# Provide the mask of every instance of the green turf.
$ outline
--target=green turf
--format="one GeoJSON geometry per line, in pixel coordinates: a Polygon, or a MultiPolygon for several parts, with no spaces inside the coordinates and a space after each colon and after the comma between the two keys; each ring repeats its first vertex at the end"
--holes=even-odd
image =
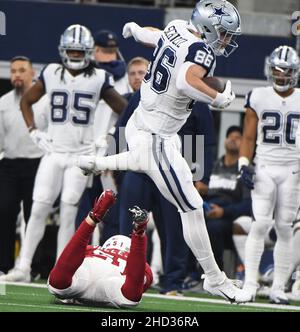
{"type": "MultiPolygon", "coordinates": [[[[280,309],[251,307],[244,305],[232,305],[216,303],[195,302],[189,301],[187,296],[185,301],[179,301],[171,299],[144,297],[141,304],[135,308],[129,310],[91,307],[57,304],[54,297],[50,294],[46,288],[35,288],[27,286],[22,286],[8,285],[6,288],[6,295],[0,296],[0,312],[95,312],[113,311],[148,312],[247,312],[265,312],[284,311],[280,309]]],[[[207,297],[201,295],[202,299],[207,297]]],[[[287,311],[294,311],[292,310],[284,310],[287,311]]]]}

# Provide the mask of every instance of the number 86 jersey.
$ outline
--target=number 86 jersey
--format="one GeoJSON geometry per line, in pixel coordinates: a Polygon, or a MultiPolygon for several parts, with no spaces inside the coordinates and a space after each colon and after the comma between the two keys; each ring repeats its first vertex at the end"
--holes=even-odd
{"type": "Polygon", "coordinates": [[[69,71],[59,64],[52,63],[45,67],[42,71],[39,78],[43,82],[44,87],[49,99],[50,107],[48,134],[52,140],[53,152],[87,154],[94,152],[94,140],[92,127],[94,122],[95,110],[103,92],[107,89],[113,87],[113,79],[103,70],[95,68],[93,73],[89,75],[83,72],[76,76],[71,75],[69,71]]]}
{"type": "Polygon", "coordinates": [[[279,163],[296,162],[300,159],[296,150],[296,134],[300,119],[300,89],[295,88],[292,94],[284,98],[277,94],[272,87],[262,87],[253,89],[246,97],[246,102],[245,106],[256,113],[258,120],[257,128],[256,155],[255,160],[258,161],[258,160],[271,163],[279,163]]]}
{"type": "Polygon", "coordinates": [[[176,82],[180,68],[184,63],[189,62],[199,65],[206,69],[206,76],[212,76],[215,66],[215,55],[211,47],[193,34],[188,29],[188,22],[181,20],[174,20],[169,23],[163,31],[155,49],[152,60],[149,66],[141,87],[141,100],[133,119],[138,127],[163,136],[172,136],[177,133],[186,121],[191,112],[192,106],[191,99],[182,93],[176,86],[176,82]]]}

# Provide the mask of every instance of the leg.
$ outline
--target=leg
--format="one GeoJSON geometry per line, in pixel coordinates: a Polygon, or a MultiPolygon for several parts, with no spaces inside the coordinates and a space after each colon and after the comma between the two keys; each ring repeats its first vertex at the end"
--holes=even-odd
{"type": "Polygon", "coordinates": [[[244,287],[246,291],[252,294],[252,298],[254,298],[258,287],[257,283],[260,260],[264,249],[264,238],[272,222],[276,196],[276,185],[270,174],[270,170],[263,168],[258,165],[256,172],[255,184],[254,189],[252,192],[252,206],[254,219],[251,225],[250,231],[246,242],[245,253],[245,283],[244,287]]]}
{"type": "Polygon", "coordinates": [[[122,294],[129,300],[136,302],[140,301],[143,293],[152,283],[152,274],[151,270],[147,265],[146,261],[147,243],[147,238],[145,232],[146,226],[148,222],[148,216],[145,212],[142,216],[139,209],[133,211],[134,230],[131,239],[131,244],[130,251],[128,256],[125,270],[126,274],[126,278],[124,283],[121,289],[122,294]],[[145,285],[145,275],[147,280],[145,285]]]}
{"type": "Polygon", "coordinates": [[[224,277],[217,265],[213,255],[205,223],[202,206],[203,202],[192,181],[192,175],[186,162],[178,150],[174,149],[174,142],[171,140],[165,141],[154,135],[152,148],[153,156],[156,166],[156,170],[148,172],[164,197],[177,207],[180,212],[182,222],[184,239],[194,254],[199,263],[202,267],[209,281],[213,284],[217,284],[224,280],[224,277]]]}
{"type": "Polygon", "coordinates": [[[31,212],[33,201],[32,199],[35,179],[39,165],[40,161],[40,159],[33,159],[26,161],[26,162],[28,166],[26,171],[26,175],[24,177],[22,181],[20,190],[22,199],[23,201],[24,219],[26,223],[27,224],[29,220],[31,212]]]}
{"type": "Polygon", "coordinates": [[[122,183],[119,198],[119,202],[120,206],[119,211],[119,216],[120,234],[128,236],[132,231],[132,221],[128,209],[135,205],[137,205],[149,211],[151,210],[151,192],[149,184],[149,181],[146,180],[146,176],[134,172],[128,171],[125,175],[122,183]]]}
{"type": "Polygon", "coordinates": [[[18,187],[19,187],[18,179],[16,179],[16,175],[11,174],[13,170],[9,160],[3,159],[0,163],[0,198],[1,196],[0,205],[0,271],[7,273],[14,265],[15,234],[16,230],[16,225],[18,214],[20,210],[20,206],[21,200],[19,193],[18,187]]]}
{"type": "Polygon", "coordinates": [[[83,261],[85,257],[86,248],[97,223],[100,222],[103,217],[109,208],[114,204],[115,200],[114,195],[108,191],[102,194],[96,202],[88,217],[84,220],[61,254],[54,268],[50,273],[49,281],[49,285],[57,289],[66,289],[72,284],[72,277],[83,261]]]}
{"type": "Polygon", "coordinates": [[[46,225],[45,223],[46,219],[50,212],[55,199],[58,197],[61,187],[63,172],[61,167],[59,158],[54,153],[43,157],[39,166],[34,185],[33,200],[34,201],[32,206],[31,215],[26,230],[24,242],[22,248],[20,260],[20,269],[24,271],[30,271],[32,259],[39,242],[42,240],[46,225]]]}
{"type": "Polygon", "coordinates": [[[57,262],[52,270],[51,270],[49,278],[49,284],[53,287],[57,289],[66,289],[71,285],[73,276],[76,271],[82,263],[85,257],[86,248],[88,244],[95,227],[90,225],[84,220],[65,248],[62,252],[57,262]]]}
{"type": "Polygon", "coordinates": [[[244,264],[245,260],[245,247],[248,233],[249,233],[251,225],[251,217],[245,216],[244,216],[237,218],[233,223],[233,238],[234,244],[240,259],[243,264],[244,264]]]}
{"type": "Polygon", "coordinates": [[[160,195],[161,208],[163,217],[162,222],[165,228],[166,242],[166,246],[164,262],[164,288],[162,292],[165,293],[171,291],[182,291],[182,284],[184,280],[186,269],[188,253],[188,247],[184,240],[183,235],[182,225],[180,215],[177,210],[175,206],[173,205],[160,195]]]}
{"type": "Polygon", "coordinates": [[[299,188],[300,176],[297,174],[293,174],[294,167],[285,167],[283,171],[281,167],[281,171],[284,176],[278,186],[278,191],[275,214],[275,227],[277,238],[274,249],[274,276],[270,298],[272,302],[279,303],[284,303],[288,302],[287,297],[282,294],[284,289],[285,284],[288,278],[288,271],[292,262],[292,224],[296,217],[297,211],[299,204],[299,188]]]}
{"type": "Polygon", "coordinates": [[[58,232],[57,249],[57,256],[58,258],[63,249],[70,239],[74,233],[75,229],[75,220],[78,209],[78,204],[86,186],[87,182],[87,177],[82,174],[80,170],[76,167],[70,167],[72,168],[67,168],[64,172],[62,188],[61,200],[60,211],[60,227],[58,232]]]}

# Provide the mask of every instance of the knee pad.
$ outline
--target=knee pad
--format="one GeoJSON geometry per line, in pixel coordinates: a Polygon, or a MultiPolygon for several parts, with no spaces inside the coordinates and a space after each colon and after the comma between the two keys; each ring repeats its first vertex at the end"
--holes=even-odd
{"type": "Polygon", "coordinates": [[[34,201],[32,206],[30,219],[31,218],[34,218],[38,220],[45,218],[47,218],[47,217],[50,212],[52,208],[52,205],[45,203],[38,202],[34,201]]]}
{"type": "Polygon", "coordinates": [[[260,221],[254,220],[251,225],[251,231],[252,235],[253,233],[259,236],[265,236],[272,222],[272,220],[258,220],[260,221]]]}
{"type": "Polygon", "coordinates": [[[292,237],[293,233],[293,229],[292,229],[291,225],[287,224],[275,224],[275,228],[277,237],[277,239],[281,239],[285,241],[289,241],[292,237]]]}

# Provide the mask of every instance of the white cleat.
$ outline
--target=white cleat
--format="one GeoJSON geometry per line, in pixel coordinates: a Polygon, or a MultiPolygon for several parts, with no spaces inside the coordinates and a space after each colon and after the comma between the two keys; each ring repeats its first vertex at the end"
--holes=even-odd
{"type": "Polygon", "coordinates": [[[14,269],[5,275],[1,275],[0,278],[0,282],[31,282],[31,278],[29,270],[28,272],[20,269],[14,269]]]}
{"type": "Polygon", "coordinates": [[[272,288],[270,292],[269,298],[269,302],[275,304],[282,304],[287,305],[289,304],[289,300],[286,294],[282,288],[272,288]]]}
{"type": "Polygon", "coordinates": [[[203,289],[207,292],[213,295],[221,296],[222,297],[231,303],[243,303],[251,301],[251,295],[248,293],[243,291],[242,289],[238,288],[242,284],[237,284],[235,280],[231,280],[227,278],[225,274],[223,273],[224,274],[224,278],[221,283],[220,283],[216,285],[211,285],[207,279],[208,278],[204,277],[203,289]]]}
{"type": "Polygon", "coordinates": [[[259,287],[259,285],[258,283],[250,282],[245,282],[244,286],[243,287],[243,292],[247,293],[251,298],[252,299],[248,302],[254,302],[256,297],[257,292],[259,287]]]}

